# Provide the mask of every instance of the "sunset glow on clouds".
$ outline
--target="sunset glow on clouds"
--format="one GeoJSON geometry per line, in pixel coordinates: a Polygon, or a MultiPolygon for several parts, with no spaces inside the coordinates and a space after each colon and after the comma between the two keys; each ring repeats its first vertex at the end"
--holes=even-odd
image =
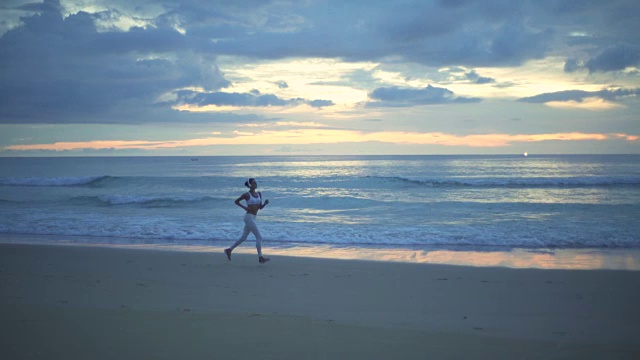
{"type": "Polygon", "coordinates": [[[566,133],[522,135],[495,134],[458,136],[449,134],[437,133],[380,132],[372,133],[362,133],[354,131],[314,129],[299,129],[284,131],[261,131],[257,133],[235,131],[233,137],[213,137],[185,140],[163,141],[100,141],[78,142],[65,142],[46,144],[15,145],[7,148],[16,151],[37,150],[64,151],[86,149],[152,149],[193,147],[219,145],[262,145],[307,144],[332,144],[352,142],[374,142],[394,144],[433,144],[445,146],[484,147],[502,147],[518,143],[538,142],[555,140],[566,141],[576,141],[595,140],[602,141],[612,138],[623,138],[628,141],[637,141],[639,137],[622,134],[600,134],[566,133]]]}
{"type": "Polygon", "coordinates": [[[110,154],[181,155],[253,155],[253,145],[265,146],[260,152],[272,154],[379,153],[399,154],[466,153],[520,153],[524,144],[531,153],[640,153],[640,44],[637,37],[640,6],[634,0],[613,0],[605,3],[564,1],[412,1],[400,3],[384,1],[357,2],[327,1],[237,3],[224,1],[68,0],[10,0],[0,11],[0,156],[99,155],[110,149],[110,154]]]}

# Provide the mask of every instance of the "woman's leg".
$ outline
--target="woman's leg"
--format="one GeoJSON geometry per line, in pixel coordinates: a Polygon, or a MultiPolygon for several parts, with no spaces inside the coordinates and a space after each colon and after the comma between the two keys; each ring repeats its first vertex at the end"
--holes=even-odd
{"type": "Polygon", "coordinates": [[[245,221],[246,227],[244,227],[249,229],[249,231],[253,233],[256,239],[256,248],[259,256],[262,256],[261,245],[262,238],[256,223],[256,217],[248,214],[245,218],[245,221]]]}
{"type": "Polygon", "coordinates": [[[241,235],[240,239],[235,242],[230,248],[231,252],[234,249],[247,239],[248,236],[251,231],[251,229],[245,218],[245,224],[242,235],[241,235]]]}

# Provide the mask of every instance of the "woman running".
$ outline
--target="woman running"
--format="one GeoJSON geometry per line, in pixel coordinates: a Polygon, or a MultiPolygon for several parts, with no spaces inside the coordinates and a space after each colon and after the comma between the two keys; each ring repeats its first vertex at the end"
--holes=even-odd
{"type": "Polygon", "coordinates": [[[247,211],[244,217],[245,226],[241,238],[237,241],[229,248],[224,250],[229,260],[231,260],[231,252],[238,246],[247,239],[249,233],[253,233],[256,239],[256,246],[260,263],[267,263],[270,259],[262,256],[261,242],[262,238],[256,223],[257,213],[267,205],[269,204],[269,200],[262,201],[262,196],[260,192],[255,192],[258,186],[256,181],[254,178],[250,178],[245,184],[250,190],[239,197],[235,200],[235,204],[247,211]],[[242,199],[246,201],[246,206],[241,203],[242,199]]]}

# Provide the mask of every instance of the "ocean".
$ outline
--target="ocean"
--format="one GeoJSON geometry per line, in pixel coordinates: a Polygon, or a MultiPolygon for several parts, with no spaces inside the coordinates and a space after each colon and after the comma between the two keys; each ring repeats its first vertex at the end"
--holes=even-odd
{"type": "Polygon", "coordinates": [[[54,235],[60,238],[80,237],[86,242],[121,242],[129,244],[178,244],[188,246],[222,246],[236,240],[241,235],[243,211],[233,201],[247,190],[243,184],[250,177],[256,178],[263,196],[271,203],[259,213],[258,224],[264,239],[264,247],[316,246],[341,247],[475,249],[640,248],[640,155],[605,155],[453,156],[272,156],[240,157],[110,157],[0,158],[0,234],[54,235]]]}

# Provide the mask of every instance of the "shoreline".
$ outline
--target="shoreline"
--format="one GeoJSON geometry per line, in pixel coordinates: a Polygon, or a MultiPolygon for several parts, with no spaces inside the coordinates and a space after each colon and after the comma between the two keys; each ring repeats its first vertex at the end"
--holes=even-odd
{"type": "Polygon", "coordinates": [[[634,359],[640,355],[636,326],[639,321],[640,272],[603,270],[588,271],[523,269],[310,258],[273,255],[270,263],[261,266],[253,255],[235,253],[229,262],[222,253],[162,251],[87,246],[71,246],[0,244],[0,311],[3,336],[0,344],[13,359],[84,358],[177,358],[218,358],[245,359],[258,357],[288,359],[310,358],[369,359],[434,357],[459,359],[534,358],[603,358],[634,359]]]}
{"type": "MultiPolygon", "coordinates": [[[[381,247],[369,246],[364,247],[300,244],[285,246],[278,244],[272,247],[267,240],[263,245],[263,250],[266,256],[276,255],[280,256],[373,261],[424,264],[431,264],[482,267],[501,267],[519,269],[550,269],[585,270],[617,270],[640,271],[640,248],[542,248],[538,249],[526,248],[460,247],[455,249],[443,246],[438,247],[408,248],[381,247]]],[[[220,253],[231,244],[232,240],[193,241],[117,238],[59,235],[5,234],[0,234],[0,244],[51,245],[60,245],[152,250],[186,252],[220,253]]],[[[249,240],[235,250],[234,254],[255,254],[254,242],[249,240]]]]}

